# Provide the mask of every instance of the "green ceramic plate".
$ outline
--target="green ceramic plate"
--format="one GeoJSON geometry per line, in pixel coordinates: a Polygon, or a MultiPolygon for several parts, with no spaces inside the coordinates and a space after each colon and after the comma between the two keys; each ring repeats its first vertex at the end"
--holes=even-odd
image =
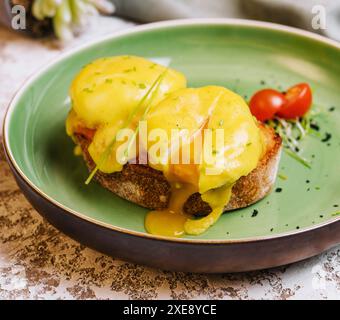
{"type": "MultiPolygon", "coordinates": [[[[59,215],[73,216],[82,221],[100,228],[86,235],[86,243],[106,252],[135,261],[163,267],[159,260],[168,256],[166,252],[154,261],[133,258],[132,251],[122,254],[119,248],[104,248],[97,240],[99,232],[111,232],[116,238],[122,235],[150,241],[156,247],[152,250],[163,250],[163,243],[175,243],[179,246],[192,245],[221,245],[228,249],[233,244],[251,243],[255,244],[302,235],[310,234],[319,229],[323,229],[328,241],[310,253],[297,255],[287,260],[269,263],[262,265],[239,266],[239,271],[291,262],[317,253],[340,242],[340,237],[332,234],[329,229],[339,227],[339,217],[335,213],[340,210],[340,167],[340,104],[339,99],[340,77],[340,45],[324,38],[294,29],[271,24],[234,20],[188,20],[152,24],[114,35],[72,51],[46,67],[33,77],[16,96],[10,106],[4,124],[5,147],[13,170],[25,193],[33,204],[51,221],[66,232],[83,241],[77,232],[77,221],[59,223],[54,221],[56,212],[52,212],[57,206],[59,215]],[[333,136],[328,143],[320,142],[321,138],[309,137],[303,142],[304,156],[312,161],[312,168],[308,169],[283,153],[279,171],[287,180],[278,179],[275,187],[283,190],[273,193],[251,207],[226,214],[202,236],[179,239],[162,239],[145,233],[144,218],[147,210],[121,199],[94,183],[86,187],[84,182],[88,174],[82,159],[73,156],[73,144],[65,133],[64,121],[69,109],[67,99],[70,82],[83,66],[96,58],[123,54],[139,55],[168,64],[186,74],[190,86],[196,87],[210,84],[225,86],[248,98],[256,90],[266,87],[284,89],[298,82],[308,82],[314,89],[314,107],[321,111],[318,121],[322,138],[327,132],[333,136]],[[259,210],[255,218],[252,214],[254,209],[259,210]]],[[[212,270],[201,261],[202,268],[190,267],[189,260],[186,265],[174,266],[169,261],[169,268],[193,271],[236,271],[225,265],[212,270]]]]}

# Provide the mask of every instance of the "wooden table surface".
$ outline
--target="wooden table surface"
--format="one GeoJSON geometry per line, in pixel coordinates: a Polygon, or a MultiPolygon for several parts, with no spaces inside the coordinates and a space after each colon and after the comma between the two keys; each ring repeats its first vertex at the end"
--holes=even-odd
{"type": "MultiPolygon", "coordinates": [[[[186,298],[191,299],[340,299],[340,246],[328,251],[321,255],[295,264],[274,269],[249,273],[213,275],[188,274],[163,271],[129,263],[106,256],[85,247],[65,236],[41,218],[26,200],[18,188],[11,174],[1,148],[0,155],[0,299],[155,299],[159,298],[182,299],[186,298]]],[[[0,27],[0,121],[12,96],[26,78],[44,64],[64,51],[96,37],[129,27],[134,24],[115,18],[100,18],[96,25],[90,28],[85,35],[63,48],[58,48],[52,40],[33,40],[14,34],[0,27]]]]}

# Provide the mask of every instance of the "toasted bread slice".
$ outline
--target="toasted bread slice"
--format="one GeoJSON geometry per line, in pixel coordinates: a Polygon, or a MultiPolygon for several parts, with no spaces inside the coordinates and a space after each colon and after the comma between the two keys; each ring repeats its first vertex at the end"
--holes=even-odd
{"type": "MultiPolygon", "coordinates": [[[[134,164],[126,164],[121,172],[106,174],[99,171],[96,173],[95,178],[102,186],[125,199],[152,210],[166,208],[168,204],[171,194],[171,188],[163,173],[152,168],[146,165],[134,164]]],[[[248,175],[240,178],[235,184],[232,190],[231,200],[225,208],[225,211],[232,210],[248,206],[258,201],[267,195],[271,190],[274,184],[277,172],[281,151],[281,138],[271,129],[261,125],[260,128],[264,134],[266,145],[266,152],[256,168],[248,175]]],[[[212,211],[210,206],[202,200],[199,193],[195,193],[189,197],[183,207],[186,213],[197,215],[205,215],[212,211]]],[[[83,152],[83,156],[90,172],[96,166],[88,152],[88,147],[91,141],[84,135],[80,133],[75,135],[76,140],[83,152]]]]}

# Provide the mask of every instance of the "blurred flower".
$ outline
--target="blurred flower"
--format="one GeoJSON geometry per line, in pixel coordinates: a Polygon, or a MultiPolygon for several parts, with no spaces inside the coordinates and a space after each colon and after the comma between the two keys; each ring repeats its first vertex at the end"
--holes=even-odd
{"type": "Polygon", "coordinates": [[[113,4],[107,0],[33,0],[32,11],[33,16],[39,20],[52,19],[54,31],[56,36],[63,41],[69,41],[88,24],[91,16],[99,15],[99,13],[106,14],[111,14],[116,10],[113,4]]]}

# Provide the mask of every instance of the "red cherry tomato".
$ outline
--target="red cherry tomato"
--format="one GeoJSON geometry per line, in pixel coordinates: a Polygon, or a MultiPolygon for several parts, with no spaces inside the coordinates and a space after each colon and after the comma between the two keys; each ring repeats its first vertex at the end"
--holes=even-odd
{"type": "Polygon", "coordinates": [[[254,94],[250,101],[249,106],[252,114],[260,121],[265,121],[273,118],[276,113],[280,110],[282,106],[286,103],[284,95],[278,91],[271,89],[265,89],[261,90],[254,94]]]}
{"type": "Polygon", "coordinates": [[[285,95],[286,101],[285,103],[279,111],[277,116],[287,119],[293,119],[298,117],[302,117],[310,109],[312,102],[312,92],[310,86],[306,83],[300,83],[290,88],[285,95]]]}

